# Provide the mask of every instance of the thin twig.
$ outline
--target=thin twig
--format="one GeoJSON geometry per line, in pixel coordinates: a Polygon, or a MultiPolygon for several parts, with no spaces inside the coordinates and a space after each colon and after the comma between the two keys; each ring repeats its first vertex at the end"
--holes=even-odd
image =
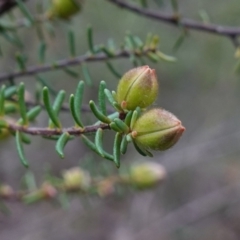
{"type": "Polygon", "coordinates": [[[59,135],[60,135],[66,132],[73,136],[78,136],[82,134],[94,133],[95,132],[100,128],[103,129],[110,129],[109,125],[107,124],[103,124],[87,126],[83,128],[84,129],[74,127],[68,128],[57,129],[45,128],[28,127],[15,124],[9,124],[8,129],[14,132],[18,131],[31,135],[38,135],[48,137],[59,135]]]}
{"type": "Polygon", "coordinates": [[[213,34],[215,34],[228,37],[232,39],[234,39],[240,35],[240,28],[238,27],[223,26],[215,24],[205,23],[200,22],[190,19],[179,17],[175,15],[171,14],[166,14],[159,11],[147,10],[149,9],[139,7],[121,0],[106,0],[120,7],[131,11],[144,16],[173,25],[177,27],[179,26],[194,30],[201,31],[213,34]]]}
{"type": "Polygon", "coordinates": [[[111,59],[125,58],[129,57],[133,54],[136,56],[141,56],[145,55],[150,52],[154,52],[157,50],[155,49],[148,49],[142,52],[136,51],[131,51],[123,50],[119,51],[114,55],[110,57],[103,53],[102,53],[95,55],[91,55],[87,54],[75,57],[75,58],[59,60],[55,62],[50,64],[40,65],[31,66],[22,71],[16,71],[9,73],[4,73],[0,75],[0,82],[2,82],[11,79],[19,78],[19,77],[35,75],[40,73],[61,69],[63,69],[70,66],[80,65],[85,62],[90,62],[105,61],[111,59]]]}

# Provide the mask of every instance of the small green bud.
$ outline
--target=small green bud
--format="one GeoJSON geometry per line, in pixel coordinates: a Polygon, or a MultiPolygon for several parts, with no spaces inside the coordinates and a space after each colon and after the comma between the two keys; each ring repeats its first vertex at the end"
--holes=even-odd
{"type": "Polygon", "coordinates": [[[63,175],[64,185],[68,190],[76,190],[81,189],[85,190],[89,188],[91,181],[91,180],[90,176],[88,172],[78,167],[75,167],[64,171],[63,175]]]}
{"type": "Polygon", "coordinates": [[[134,163],[130,169],[129,176],[129,182],[134,186],[141,189],[149,188],[154,186],[162,181],[166,178],[166,172],[165,168],[161,165],[157,163],[153,162],[144,162],[140,163],[134,163]]]}
{"type": "Polygon", "coordinates": [[[138,107],[145,108],[149,106],[156,100],[158,92],[158,83],[155,71],[154,69],[149,68],[149,66],[140,66],[142,67],[135,68],[129,71],[123,75],[119,82],[116,93],[117,101],[121,106],[124,109],[130,110],[134,110],[138,107]]]}
{"type": "Polygon", "coordinates": [[[152,109],[142,114],[136,122],[133,127],[131,135],[132,135],[134,141],[141,146],[147,149],[158,150],[162,151],[168,149],[174,145],[178,141],[185,129],[182,125],[180,120],[175,116],[171,113],[163,109],[152,109]]]}
{"type": "Polygon", "coordinates": [[[51,19],[56,17],[58,18],[67,19],[69,18],[80,11],[82,8],[83,0],[52,0],[52,5],[51,9],[47,12],[47,17],[51,19]]]}

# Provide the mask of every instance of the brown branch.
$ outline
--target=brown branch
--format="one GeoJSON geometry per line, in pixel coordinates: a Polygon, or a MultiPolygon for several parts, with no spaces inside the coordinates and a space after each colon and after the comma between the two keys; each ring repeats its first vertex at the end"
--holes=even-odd
{"type": "Polygon", "coordinates": [[[240,35],[240,27],[221,26],[221,25],[207,23],[203,23],[190,19],[178,17],[176,15],[170,14],[166,14],[159,11],[148,10],[148,9],[138,7],[132,4],[130,4],[122,0],[106,0],[120,7],[131,11],[149,18],[164,22],[165,23],[173,25],[177,27],[179,26],[194,30],[201,31],[208,33],[215,34],[228,37],[232,39],[234,39],[238,36],[240,35]]]}
{"type": "Polygon", "coordinates": [[[80,65],[85,62],[90,62],[105,61],[111,59],[125,58],[129,57],[133,54],[136,56],[141,56],[145,55],[150,52],[154,52],[157,50],[155,49],[147,49],[141,52],[135,51],[131,51],[123,50],[119,51],[114,55],[110,57],[103,53],[97,54],[99,55],[84,55],[78,56],[74,58],[68,59],[59,60],[53,63],[49,64],[42,65],[32,66],[29,67],[24,70],[11,72],[12,73],[4,73],[0,75],[0,82],[2,82],[10,79],[14,79],[19,77],[35,75],[41,73],[56,70],[63,69],[70,66],[80,65]]]}
{"type": "Polygon", "coordinates": [[[46,137],[57,136],[55,135],[60,135],[66,132],[73,136],[78,136],[82,134],[94,133],[95,132],[100,128],[105,129],[110,129],[109,125],[107,124],[103,124],[87,126],[83,128],[84,129],[74,127],[68,128],[57,129],[45,128],[28,127],[9,123],[8,128],[9,130],[14,132],[18,131],[31,135],[38,135],[46,137]]]}

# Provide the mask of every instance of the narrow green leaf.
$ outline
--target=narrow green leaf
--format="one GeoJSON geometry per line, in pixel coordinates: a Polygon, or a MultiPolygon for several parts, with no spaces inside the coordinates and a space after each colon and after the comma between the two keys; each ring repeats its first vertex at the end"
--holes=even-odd
{"type": "Polygon", "coordinates": [[[183,29],[181,33],[177,39],[173,46],[173,50],[176,52],[180,47],[183,43],[186,38],[186,30],[183,29]]]}
{"type": "Polygon", "coordinates": [[[96,53],[95,52],[93,40],[93,30],[91,26],[88,26],[87,31],[87,36],[89,49],[92,54],[96,53]]]}
{"type": "Polygon", "coordinates": [[[9,33],[5,31],[1,31],[1,36],[8,42],[18,47],[19,48],[23,48],[23,44],[20,42],[18,40],[14,35],[9,33]]]}
{"type": "Polygon", "coordinates": [[[112,92],[112,96],[115,100],[116,102],[117,100],[117,95],[116,91],[112,91],[111,94],[112,92]]]}
{"type": "Polygon", "coordinates": [[[156,53],[158,57],[162,60],[169,62],[175,62],[178,60],[176,58],[165,54],[160,51],[157,51],[156,53]]]}
{"type": "Polygon", "coordinates": [[[70,133],[66,132],[62,134],[59,138],[56,144],[55,148],[58,154],[61,158],[64,158],[64,154],[63,152],[64,148],[69,140],[69,134],[70,133]]]}
{"type": "Polygon", "coordinates": [[[0,116],[4,116],[5,112],[5,106],[4,108],[5,98],[5,92],[6,86],[4,85],[3,84],[0,90],[0,116]]]}
{"type": "Polygon", "coordinates": [[[202,20],[205,24],[209,24],[210,22],[210,18],[206,10],[202,9],[200,11],[199,9],[199,14],[202,20]]]}
{"type": "Polygon", "coordinates": [[[43,29],[43,24],[35,24],[36,32],[37,37],[40,42],[44,42],[45,36],[43,29]]]}
{"type": "Polygon", "coordinates": [[[95,138],[95,145],[97,149],[97,150],[102,157],[104,157],[103,142],[103,130],[100,128],[99,128],[96,133],[95,138]]]}
{"type": "MultiPolygon", "coordinates": [[[[52,108],[55,113],[57,117],[59,113],[62,106],[63,105],[66,94],[67,93],[63,90],[61,90],[56,97],[52,108]]],[[[49,125],[51,128],[53,124],[50,120],[49,125]]]]}
{"type": "MultiPolygon", "coordinates": [[[[84,135],[82,133],[81,137],[85,145],[87,146],[93,151],[99,155],[100,155],[94,143],[90,140],[84,135]]],[[[114,156],[104,151],[104,158],[108,160],[113,161],[114,158],[112,157],[114,156]]]]}
{"type": "Polygon", "coordinates": [[[131,120],[133,113],[133,111],[129,111],[126,116],[124,120],[125,124],[130,127],[131,120]]]}
{"type": "Polygon", "coordinates": [[[24,195],[22,198],[22,201],[26,204],[32,204],[40,201],[44,199],[45,198],[42,192],[42,191],[41,191],[38,190],[34,191],[24,195]]]}
{"type": "Polygon", "coordinates": [[[56,34],[55,33],[55,29],[52,24],[48,21],[46,22],[45,22],[44,26],[46,30],[51,38],[54,38],[56,34]]]}
{"type": "Polygon", "coordinates": [[[125,38],[126,43],[128,47],[132,50],[137,49],[137,45],[132,34],[129,32],[128,32],[126,37],[125,38]]]}
{"type": "Polygon", "coordinates": [[[120,79],[122,75],[119,73],[117,71],[111,63],[110,61],[106,61],[106,64],[111,73],[118,79],[120,79]]]}
{"type": "Polygon", "coordinates": [[[147,156],[147,154],[137,145],[135,141],[133,141],[134,146],[138,153],[143,156],[147,156]]]}
{"type": "Polygon", "coordinates": [[[43,41],[41,41],[39,45],[39,49],[38,54],[39,61],[40,63],[44,63],[45,61],[45,55],[47,46],[45,42],[43,41]]]}
{"type": "Polygon", "coordinates": [[[13,36],[15,43],[16,41],[17,46],[20,46],[18,47],[22,49],[23,48],[24,48],[25,45],[24,44],[21,39],[18,35],[18,32],[16,31],[14,32],[12,32],[12,38],[13,36]]]}
{"type": "MultiPolygon", "coordinates": [[[[27,116],[28,122],[34,121],[36,118],[40,113],[42,109],[41,106],[36,106],[34,107],[30,110],[27,112],[27,116]]],[[[18,124],[22,125],[23,124],[23,120],[21,117],[18,121],[18,124]]]]}
{"type": "Polygon", "coordinates": [[[32,191],[37,189],[37,186],[35,177],[33,173],[34,172],[28,171],[27,172],[24,177],[24,180],[28,191],[32,191]]]}
{"type": "Polygon", "coordinates": [[[106,100],[106,96],[104,92],[104,91],[106,87],[106,83],[105,81],[101,81],[99,87],[98,96],[98,100],[99,106],[101,113],[105,115],[107,114],[106,111],[106,103],[105,98],[106,100]]]}
{"type": "Polygon", "coordinates": [[[41,106],[36,106],[34,107],[30,110],[27,112],[27,118],[29,122],[30,120],[30,122],[35,120],[36,118],[40,113],[42,109],[41,106]]]}
{"type": "Polygon", "coordinates": [[[111,90],[105,89],[104,88],[104,92],[110,104],[114,103],[112,102],[116,102],[116,101],[113,96],[111,92],[109,91],[111,90]]]}
{"type": "Polygon", "coordinates": [[[120,112],[121,112],[125,111],[121,108],[120,104],[116,103],[118,102],[113,102],[113,104],[112,104],[115,109],[120,112]]]}
{"type": "Polygon", "coordinates": [[[138,107],[135,109],[137,112],[137,118],[141,115],[142,111],[140,107],[138,107]]]}
{"type": "Polygon", "coordinates": [[[119,112],[115,112],[107,116],[108,118],[112,120],[118,117],[119,117],[119,112]]]}
{"type": "Polygon", "coordinates": [[[84,126],[81,120],[81,111],[83,99],[84,87],[84,82],[82,81],[80,81],[76,89],[76,91],[74,97],[74,108],[73,110],[75,114],[76,119],[75,120],[77,124],[81,127],[83,127],[84,126]]]}
{"type": "Polygon", "coordinates": [[[141,146],[134,141],[133,142],[134,146],[137,151],[138,151],[140,155],[145,156],[153,157],[152,153],[148,151],[148,150],[143,147],[145,146],[141,146]]]}
{"type": "Polygon", "coordinates": [[[6,30],[15,31],[16,29],[16,25],[12,22],[5,19],[1,19],[0,22],[0,28],[6,30]]]}
{"type": "Polygon", "coordinates": [[[132,51],[133,49],[134,51],[134,48],[130,39],[129,36],[125,36],[124,41],[124,47],[127,48],[127,49],[132,51]]]}
{"type": "Polygon", "coordinates": [[[101,122],[109,124],[110,122],[111,124],[111,119],[110,119],[99,111],[99,110],[94,102],[95,101],[90,100],[89,105],[91,110],[98,120],[99,119],[101,122]]]}
{"type": "Polygon", "coordinates": [[[21,138],[23,143],[28,144],[28,145],[31,144],[31,140],[26,134],[22,133],[21,134],[21,138]]]}
{"type": "Polygon", "coordinates": [[[120,166],[120,150],[122,138],[122,134],[120,133],[116,133],[115,137],[114,142],[113,150],[114,162],[118,169],[120,166]]]}
{"type": "Polygon", "coordinates": [[[134,40],[135,43],[138,49],[142,51],[144,47],[144,44],[142,40],[137,36],[133,36],[134,40]]]}
{"type": "Polygon", "coordinates": [[[115,122],[111,122],[109,125],[111,129],[117,132],[122,132],[122,131],[117,125],[115,122]]]}
{"type": "Polygon", "coordinates": [[[114,40],[111,38],[110,37],[107,41],[107,45],[109,50],[114,53],[116,52],[116,46],[114,40]]]}
{"type": "Polygon", "coordinates": [[[66,92],[64,90],[60,90],[62,91],[59,91],[58,95],[57,95],[53,105],[53,109],[57,115],[59,113],[64,102],[65,96],[66,96],[66,92]]]}
{"type": "Polygon", "coordinates": [[[127,150],[128,143],[127,139],[127,135],[124,135],[124,136],[121,142],[120,150],[121,154],[125,154],[127,150]]]}
{"type": "MultiPolygon", "coordinates": [[[[119,117],[119,112],[115,112],[107,116],[112,122],[115,118],[119,117]]],[[[101,121],[97,121],[94,125],[98,125],[101,124],[101,121]]],[[[116,125],[115,122],[114,124],[116,125]]]]}
{"type": "Polygon", "coordinates": [[[16,113],[19,109],[18,105],[14,102],[6,102],[8,103],[4,104],[4,110],[5,114],[16,113]]]}
{"type": "Polygon", "coordinates": [[[110,52],[112,51],[106,47],[107,46],[102,45],[101,44],[100,49],[108,58],[111,58],[115,56],[115,53],[114,52],[110,52]]]}
{"type": "Polygon", "coordinates": [[[133,141],[131,134],[132,133],[128,134],[127,133],[126,138],[127,142],[130,143],[133,141]]]}
{"type": "Polygon", "coordinates": [[[148,48],[146,49],[151,48],[152,41],[153,37],[153,35],[150,31],[147,35],[145,44],[145,48],[148,48]]]}
{"type": "Polygon", "coordinates": [[[74,33],[72,29],[69,29],[68,34],[68,42],[70,55],[73,57],[77,56],[76,55],[75,39],[75,37],[74,33]]]}
{"type": "Polygon", "coordinates": [[[25,125],[27,125],[28,124],[27,113],[25,102],[25,87],[24,83],[20,83],[18,90],[18,95],[19,109],[22,120],[22,124],[25,125]]]}
{"type": "Polygon", "coordinates": [[[135,110],[134,109],[132,116],[130,124],[130,129],[132,130],[135,123],[138,117],[138,112],[135,110]]]}
{"type": "Polygon", "coordinates": [[[4,92],[4,95],[5,99],[12,97],[13,95],[17,93],[17,86],[9,86],[11,87],[7,87],[4,92]]]}
{"type": "Polygon", "coordinates": [[[50,140],[57,141],[59,139],[59,135],[55,135],[57,136],[42,136],[42,138],[50,140]]]}
{"type": "Polygon", "coordinates": [[[105,89],[104,92],[109,102],[117,111],[122,112],[123,112],[123,109],[121,107],[116,101],[111,92],[107,89],[105,89]]]}
{"type": "Polygon", "coordinates": [[[57,91],[50,85],[48,81],[41,76],[40,75],[36,75],[35,77],[38,82],[42,84],[41,85],[44,87],[46,86],[48,88],[50,93],[54,96],[58,95],[57,94],[57,91]]]}
{"type": "Polygon", "coordinates": [[[23,55],[18,52],[17,52],[15,56],[17,62],[20,70],[25,71],[26,69],[25,61],[26,61],[23,56],[23,55]]]}
{"type": "Polygon", "coordinates": [[[77,79],[79,78],[79,73],[69,68],[64,68],[63,71],[70,76],[77,79]]]}
{"type": "Polygon", "coordinates": [[[34,22],[34,18],[31,13],[27,8],[23,2],[21,1],[23,0],[16,0],[17,3],[19,8],[25,17],[29,20],[30,24],[33,24],[34,22]]]}
{"type": "Polygon", "coordinates": [[[175,13],[177,13],[179,8],[178,5],[178,0],[171,0],[171,2],[172,8],[175,13]]]}
{"type": "Polygon", "coordinates": [[[18,130],[16,133],[16,138],[15,136],[16,142],[16,144],[19,157],[22,164],[27,168],[29,167],[29,165],[25,157],[24,151],[22,143],[22,139],[21,134],[18,130]]]}
{"type": "Polygon", "coordinates": [[[156,50],[158,47],[159,43],[160,39],[159,41],[159,36],[157,35],[153,35],[151,41],[149,48],[153,50],[156,50]]]}
{"type": "Polygon", "coordinates": [[[121,120],[119,118],[115,118],[114,121],[118,127],[119,128],[120,128],[122,132],[127,133],[125,134],[129,133],[129,129],[130,130],[128,126],[121,120]]]}
{"type": "Polygon", "coordinates": [[[56,113],[55,112],[51,105],[51,104],[49,96],[49,91],[47,87],[44,87],[43,90],[43,101],[46,109],[51,120],[56,127],[61,128],[61,125],[56,113]]]}
{"type": "Polygon", "coordinates": [[[86,82],[88,86],[92,86],[93,84],[93,82],[89,72],[88,69],[87,65],[84,63],[82,63],[82,67],[81,67],[84,79],[86,82]]]}
{"type": "Polygon", "coordinates": [[[78,119],[78,115],[77,114],[81,111],[79,110],[75,111],[75,107],[74,102],[75,102],[75,98],[73,94],[71,94],[69,100],[69,104],[71,113],[75,122],[75,125],[76,123],[79,127],[83,127],[83,125],[79,118],[78,119]]]}
{"type": "Polygon", "coordinates": [[[158,55],[152,52],[148,52],[147,55],[149,59],[153,62],[157,63],[159,60],[159,59],[158,55]]]}
{"type": "Polygon", "coordinates": [[[131,63],[132,63],[134,67],[138,67],[139,65],[138,60],[135,54],[130,54],[130,58],[129,59],[131,63]]]}

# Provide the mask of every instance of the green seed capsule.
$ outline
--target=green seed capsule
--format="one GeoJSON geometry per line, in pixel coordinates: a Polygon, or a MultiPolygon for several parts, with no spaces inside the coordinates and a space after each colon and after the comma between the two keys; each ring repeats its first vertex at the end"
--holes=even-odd
{"type": "Polygon", "coordinates": [[[163,151],[171,147],[178,141],[185,129],[182,125],[180,120],[175,116],[171,113],[163,109],[156,108],[148,111],[143,114],[140,117],[133,126],[131,135],[134,141],[142,146],[147,149],[158,150],[163,151]]]}
{"type": "Polygon", "coordinates": [[[51,9],[47,12],[47,16],[50,18],[58,18],[67,19],[79,12],[82,8],[83,1],[81,0],[52,0],[52,5],[51,9]]]}
{"type": "Polygon", "coordinates": [[[142,67],[135,68],[131,70],[124,74],[119,83],[117,89],[116,95],[117,101],[121,106],[124,109],[130,110],[134,110],[138,107],[145,108],[149,106],[156,100],[158,92],[158,83],[155,71],[154,69],[149,68],[149,66],[140,66],[142,67]]]}

